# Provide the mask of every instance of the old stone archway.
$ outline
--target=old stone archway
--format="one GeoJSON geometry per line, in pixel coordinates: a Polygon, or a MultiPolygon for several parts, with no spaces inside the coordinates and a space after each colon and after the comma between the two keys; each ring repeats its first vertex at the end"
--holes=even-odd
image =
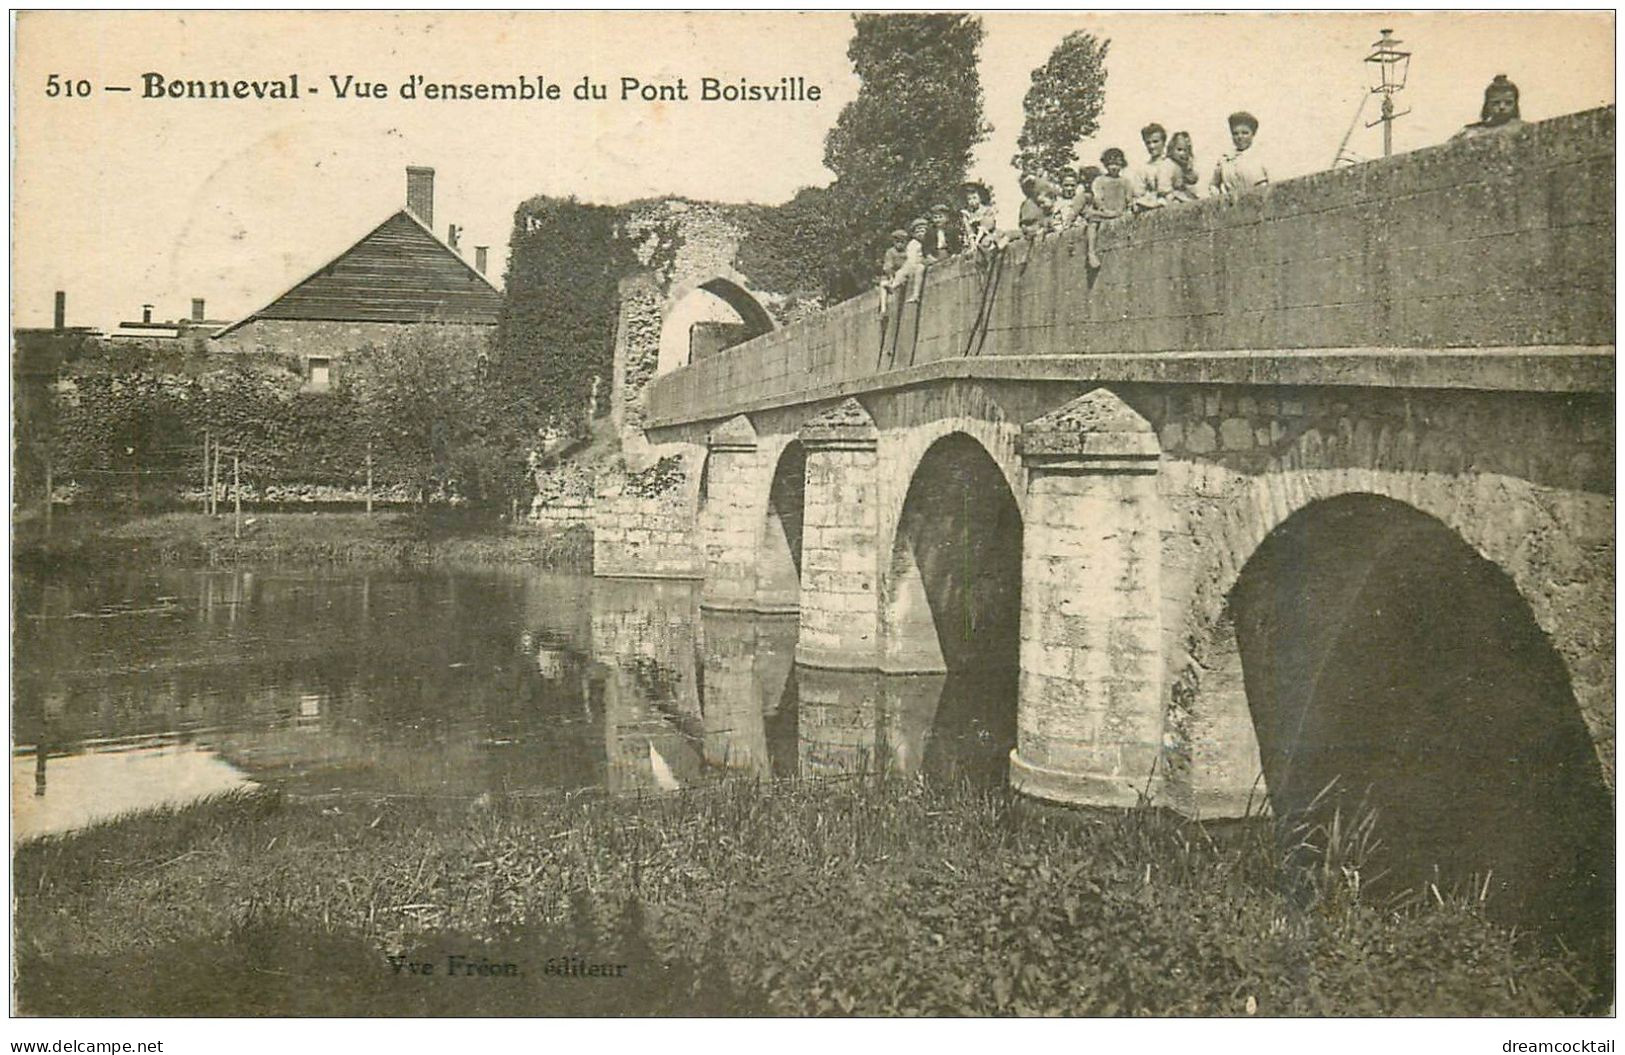
{"type": "Polygon", "coordinates": [[[1272,809],[1281,817],[1303,810],[1330,785],[1318,808],[1341,807],[1345,818],[1363,803],[1377,812],[1376,835],[1383,842],[1370,871],[1387,870],[1383,885],[1392,891],[1421,884],[1488,883],[1492,913],[1574,937],[1612,927],[1612,809],[1591,739],[1576,703],[1566,669],[1511,579],[1440,522],[1408,505],[1372,494],[1349,494],[1314,502],[1279,524],[1250,557],[1229,596],[1228,610],[1272,809]]]}
{"type": "Polygon", "coordinates": [[[757,585],[755,610],[764,613],[792,613],[798,611],[802,559],[803,515],[805,500],[806,453],[801,443],[793,440],[781,451],[771,480],[766,508],[760,528],[760,542],[757,552],[757,585]]]}
{"type": "Polygon", "coordinates": [[[977,440],[956,431],[934,442],[923,455],[908,486],[894,538],[882,597],[883,645],[882,669],[891,672],[939,672],[1014,666],[1017,661],[1020,605],[1022,517],[1001,469],[977,440]]]}
{"type": "Polygon", "coordinates": [[[776,326],[771,316],[739,276],[716,275],[701,281],[685,284],[674,290],[662,315],[656,375],[664,374],[771,331],[776,326]]]}
{"type": "Polygon", "coordinates": [[[890,693],[901,701],[915,697],[926,706],[902,709],[924,725],[902,741],[922,741],[925,768],[946,775],[997,773],[1002,780],[1015,739],[1022,561],[1022,517],[1002,470],[978,440],[956,431],[934,441],[920,459],[904,496],[881,593],[882,667],[890,693]]]}

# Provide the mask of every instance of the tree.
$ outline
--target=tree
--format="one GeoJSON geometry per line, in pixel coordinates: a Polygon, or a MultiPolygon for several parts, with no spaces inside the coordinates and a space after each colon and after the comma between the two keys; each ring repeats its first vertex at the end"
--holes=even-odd
{"type": "Polygon", "coordinates": [[[1077,162],[1076,144],[1098,132],[1098,119],[1104,104],[1105,62],[1110,40],[1098,41],[1090,34],[1080,30],[1068,34],[1051,54],[1047,62],[1033,71],[1029,89],[1024,98],[1025,121],[1012,162],[1019,172],[1056,178],[1061,170],[1077,162]]]}
{"type": "Polygon", "coordinates": [[[468,448],[479,444],[488,399],[482,398],[489,356],[488,336],[473,328],[427,324],[408,328],[381,347],[372,346],[346,356],[338,379],[340,394],[354,399],[369,435],[393,474],[409,485],[420,505],[436,492],[458,489],[455,468],[468,448]]]}
{"type": "Polygon", "coordinates": [[[829,199],[829,260],[845,284],[861,289],[876,274],[889,230],[927,212],[937,201],[957,202],[973,148],[992,130],[982,117],[983,96],[976,65],[984,27],[973,14],[855,14],[855,32],[847,53],[861,82],[858,96],[845,106],[826,138],[824,162],[836,176],[829,199]]]}

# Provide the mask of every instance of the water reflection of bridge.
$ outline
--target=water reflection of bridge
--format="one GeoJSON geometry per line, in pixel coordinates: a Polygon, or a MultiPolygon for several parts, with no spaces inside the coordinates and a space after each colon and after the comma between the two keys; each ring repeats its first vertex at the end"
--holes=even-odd
{"type": "Polygon", "coordinates": [[[20,793],[53,808],[87,786],[112,811],[176,802],[247,781],[278,785],[295,794],[459,797],[580,787],[639,793],[705,783],[733,774],[771,780],[885,767],[908,774],[991,753],[998,773],[1012,740],[1014,685],[941,675],[899,676],[797,669],[794,616],[700,612],[694,583],[624,583],[545,573],[310,572],[166,569],[153,575],[115,570],[20,585],[14,728],[13,781],[20,793]],[[119,603],[145,611],[159,595],[177,599],[136,628],[71,616],[119,603]],[[199,782],[198,760],[223,781],[199,782]]]}
{"type": "Polygon", "coordinates": [[[608,788],[621,791],[695,783],[733,772],[763,779],[833,775],[881,769],[908,776],[922,771],[1000,777],[1014,736],[1014,671],[958,674],[889,675],[874,671],[832,671],[797,666],[793,661],[798,621],[792,616],[700,610],[693,585],[598,581],[593,592],[592,665],[601,677],[608,788]]]}

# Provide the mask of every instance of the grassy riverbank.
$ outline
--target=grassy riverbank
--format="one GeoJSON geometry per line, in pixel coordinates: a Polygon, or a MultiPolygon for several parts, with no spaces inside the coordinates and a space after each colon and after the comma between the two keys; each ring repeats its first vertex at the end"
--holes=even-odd
{"type": "Polygon", "coordinates": [[[371,515],[360,512],[275,512],[250,514],[241,537],[236,536],[232,516],[210,518],[200,513],[176,512],[134,516],[83,512],[55,517],[48,533],[38,517],[14,524],[14,560],[26,564],[114,563],[220,565],[272,563],[313,565],[340,564],[518,563],[570,569],[591,568],[591,530],[584,526],[559,532],[452,513],[423,515],[401,511],[380,511],[371,515]]]}
{"type": "Polygon", "coordinates": [[[1471,899],[1416,899],[1403,909],[1369,904],[1357,891],[1351,838],[1337,836],[1330,858],[1301,850],[1288,861],[1261,825],[1209,829],[1156,812],[1083,813],[1042,807],[1002,792],[859,779],[762,787],[743,783],[659,798],[609,799],[591,793],[489,804],[439,800],[285,800],[273,793],[236,796],[23,845],[15,854],[17,998],[23,1013],[107,1015],[328,1014],[604,1014],[1547,1015],[1581,1013],[1612,988],[1589,978],[1577,958],[1540,950],[1487,922],[1471,899]],[[609,964],[600,977],[550,974],[562,964],[609,964]],[[484,961],[495,974],[447,977],[446,969],[484,961]]]}

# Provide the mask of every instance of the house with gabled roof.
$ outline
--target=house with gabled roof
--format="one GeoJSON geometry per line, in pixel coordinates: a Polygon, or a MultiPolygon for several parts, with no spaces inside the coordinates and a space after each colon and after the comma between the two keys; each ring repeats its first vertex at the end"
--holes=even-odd
{"type": "Polygon", "coordinates": [[[424,323],[495,327],[500,317],[503,296],[484,274],[486,247],[477,247],[473,265],[457,251],[455,226],[444,241],[433,231],[434,169],[412,165],[407,168],[407,203],[346,249],[256,311],[216,331],[212,337],[219,350],[285,355],[300,361],[311,389],[328,386],[334,363],[348,353],[369,345],[382,345],[403,328],[424,323]]]}

